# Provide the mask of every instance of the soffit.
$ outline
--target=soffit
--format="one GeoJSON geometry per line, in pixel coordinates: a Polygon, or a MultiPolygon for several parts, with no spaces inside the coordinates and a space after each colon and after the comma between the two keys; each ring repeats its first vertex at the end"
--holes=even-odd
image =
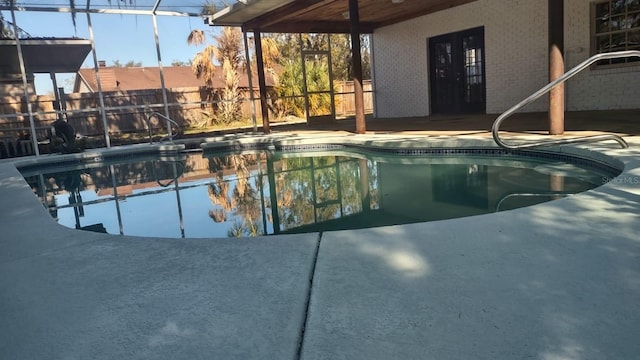
{"type": "MultiPolygon", "coordinates": [[[[216,13],[210,17],[210,25],[242,26],[245,31],[259,30],[263,32],[341,32],[345,33],[350,31],[350,24],[347,0],[248,0],[244,2],[238,2],[216,13]]],[[[359,0],[359,16],[361,32],[372,32],[377,28],[390,25],[435,12],[472,2],[477,0],[359,0]]]]}

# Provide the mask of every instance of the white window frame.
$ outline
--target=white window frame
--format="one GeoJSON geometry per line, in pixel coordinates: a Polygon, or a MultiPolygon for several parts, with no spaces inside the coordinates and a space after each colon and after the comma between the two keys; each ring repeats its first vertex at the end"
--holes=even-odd
{"type": "MultiPolygon", "coordinates": [[[[590,15],[591,43],[591,54],[594,55],[600,53],[629,50],[640,50],[640,0],[600,0],[592,2],[590,15]],[[608,4],[608,12],[603,12],[601,8],[608,4]]],[[[640,65],[639,58],[627,58],[603,60],[594,65],[598,68],[603,67],[612,67],[632,65],[640,65]]]]}

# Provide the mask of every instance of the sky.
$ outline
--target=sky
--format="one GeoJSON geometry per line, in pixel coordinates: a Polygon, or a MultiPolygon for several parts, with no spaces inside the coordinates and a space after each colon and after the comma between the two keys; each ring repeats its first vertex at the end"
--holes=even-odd
{"type": "MultiPolygon", "coordinates": [[[[185,236],[193,238],[218,237],[227,237],[228,232],[235,223],[241,223],[246,219],[235,210],[228,213],[225,222],[216,223],[209,217],[209,211],[220,207],[212,204],[208,194],[209,183],[212,179],[180,182],[179,199],[175,191],[153,193],[163,188],[159,187],[151,187],[132,191],[134,195],[147,194],[139,196],[128,196],[125,200],[120,193],[118,203],[123,226],[124,235],[171,237],[177,238],[181,237],[180,224],[180,214],[184,225],[185,236]]],[[[96,224],[102,224],[111,235],[120,233],[116,203],[112,195],[98,195],[95,189],[81,191],[82,201],[87,202],[110,199],[107,201],[84,205],[84,215],[78,219],[81,227],[96,224]]],[[[76,224],[76,215],[72,207],[66,207],[58,210],[57,214],[58,222],[66,227],[75,228],[76,224]]],[[[57,206],[65,206],[69,204],[69,195],[66,191],[55,196],[57,206]]],[[[274,230],[272,222],[267,222],[266,227],[267,233],[272,234],[274,230]]],[[[229,182],[230,193],[235,189],[236,181],[226,178],[229,182]]],[[[263,196],[269,199],[269,188],[265,187],[263,196]]],[[[251,176],[257,176],[255,171],[251,176]]]]}
{"type": "MultiPolygon", "coordinates": [[[[98,60],[105,60],[107,65],[113,65],[114,60],[123,64],[129,61],[141,62],[143,66],[158,66],[158,62],[152,17],[145,15],[91,14],[91,20],[94,36],[97,56],[98,60]]],[[[202,48],[186,44],[187,37],[192,30],[197,29],[214,31],[212,27],[205,25],[203,19],[198,17],[180,17],[158,16],[157,20],[161,57],[163,66],[170,66],[173,61],[188,61],[202,48]]],[[[34,37],[76,37],[86,39],[90,39],[86,14],[77,14],[75,29],[70,13],[37,12],[16,11],[16,24],[34,37]]],[[[45,94],[52,92],[53,86],[49,74],[38,74],[35,79],[36,93],[45,94]]],[[[72,74],[57,74],[58,86],[65,86],[65,92],[72,92],[72,74]]],[[[94,68],[93,56],[90,52],[82,66],[94,68]]],[[[4,19],[11,20],[11,12],[3,12],[4,19]]]]}

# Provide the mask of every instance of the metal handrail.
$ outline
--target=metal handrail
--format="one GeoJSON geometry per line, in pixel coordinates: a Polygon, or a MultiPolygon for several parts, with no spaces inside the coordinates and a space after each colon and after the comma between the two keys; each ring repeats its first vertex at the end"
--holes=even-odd
{"type": "Polygon", "coordinates": [[[545,86],[503,113],[494,121],[492,128],[492,133],[494,141],[501,147],[507,149],[519,149],[555,145],[570,144],[601,141],[608,140],[614,140],[618,142],[622,148],[628,148],[628,145],[622,137],[612,134],[595,135],[578,138],[560,139],[530,143],[520,144],[506,144],[499,136],[499,127],[504,120],[525,106],[536,100],[557,86],[563,83],[599,60],[608,59],[630,57],[640,57],[640,51],[633,50],[623,51],[597,54],[589,58],[568,71],[558,78],[545,86]]]}
{"type": "MultiPolygon", "coordinates": [[[[156,182],[159,186],[163,187],[167,187],[179,179],[184,173],[185,169],[185,165],[184,160],[170,161],[175,165],[179,165],[174,168],[175,172],[174,177],[167,182],[162,182],[158,177],[156,166],[156,162],[154,159],[153,164],[153,169],[154,177],[156,178],[156,182]],[[179,171],[178,169],[179,166],[179,171]]],[[[160,160],[162,162],[166,162],[168,161],[160,160]]]]}
{"type": "Polygon", "coordinates": [[[549,191],[551,192],[533,193],[529,193],[519,192],[511,193],[507,194],[501,198],[498,202],[496,206],[496,212],[502,211],[500,209],[503,202],[504,202],[508,199],[515,197],[543,197],[564,196],[568,196],[576,194],[575,190],[570,192],[568,191],[549,191]]]}
{"type": "Polygon", "coordinates": [[[167,136],[172,143],[173,141],[173,135],[169,123],[175,125],[178,131],[176,134],[177,135],[180,130],[180,126],[177,122],[162,114],[158,112],[152,112],[146,119],[149,135],[150,143],[153,143],[152,136],[152,130],[150,122],[153,116],[154,117],[155,116],[163,119],[167,122],[167,126],[168,136],[167,136]]]}

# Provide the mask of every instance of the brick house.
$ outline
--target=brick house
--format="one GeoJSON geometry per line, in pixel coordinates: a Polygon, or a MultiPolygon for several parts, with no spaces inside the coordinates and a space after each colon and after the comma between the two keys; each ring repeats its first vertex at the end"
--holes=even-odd
{"type": "MultiPolygon", "coordinates": [[[[511,0],[507,2],[499,0],[478,0],[466,4],[377,29],[373,33],[376,100],[376,115],[383,117],[421,116],[441,112],[465,112],[463,108],[442,104],[440,91],[447,91],[446,87],[434,80],[435,74],[439,69],[435,66],[438,49],[450,43],[460,50],[452,54],[460,65],[455,71],[463,73],[473,67],[484,68],[483,79],[478,79],[485,88],[484,103],[480,105],[479,112],[501,113],[549,82],[548,0],[511,0]],[[465,52],[484,62],[475,62],[470,58],[464,59],[465,52]],[[477,43],[463,50],[464,41],[477,43]],[[414,66],[401,66],[410,62],[414,66]]],[[[625,9],[614,10],[617,1],[564,0],[564,54],[565,68],[569,69],[596,53],[605,50],[598,47],[597,39],[607,38],[611,34],[621,34],[629,39],[625,44],[618,44],[616,50],[640,50],[640,3],[636,1],[626,2],[632,5],[625,9]],[[605,28],[598,14],[605,7],[619,12],[618,18],[629,24],[628,28],[612,32],[605,28]]],[[[622,60],[618,63],[594,66],[565,83],[567,111],[588,110],[631,109],[640,107],[640,63],[622,60]]],[[[522,111],[546,111],[548,103],[545,96],[522,111]]],[[[465,93],[455,92],[463,104],[465,93]]],[[[470,80],[477,75],[467,74],[470,80]]]]}
{"type": "MultiPolygon", "coordinates": [[[[404,117],[467,113],[501,113],[550,82],[550,73],[566,71],[595,54],[616,51],[640,50],[640,0],[446,0],[326,1],[321,3],[300,1],[271,0],[267,8],[265,0],[239,4],[209,16],[209,24],[242,26],[244,31],[273,32],[358,32],[371,34],[373,74],[375,97],[374,112],[377,117],[404,117]],[[358,6],[358,17],[350,17],[350,8],[358,6]]],[[[559,106],[544,97],[526,107],[523,112],[625,109],[640,109],[640,62],[637,56],[595,64],[567,82],[559,106]]]]}

